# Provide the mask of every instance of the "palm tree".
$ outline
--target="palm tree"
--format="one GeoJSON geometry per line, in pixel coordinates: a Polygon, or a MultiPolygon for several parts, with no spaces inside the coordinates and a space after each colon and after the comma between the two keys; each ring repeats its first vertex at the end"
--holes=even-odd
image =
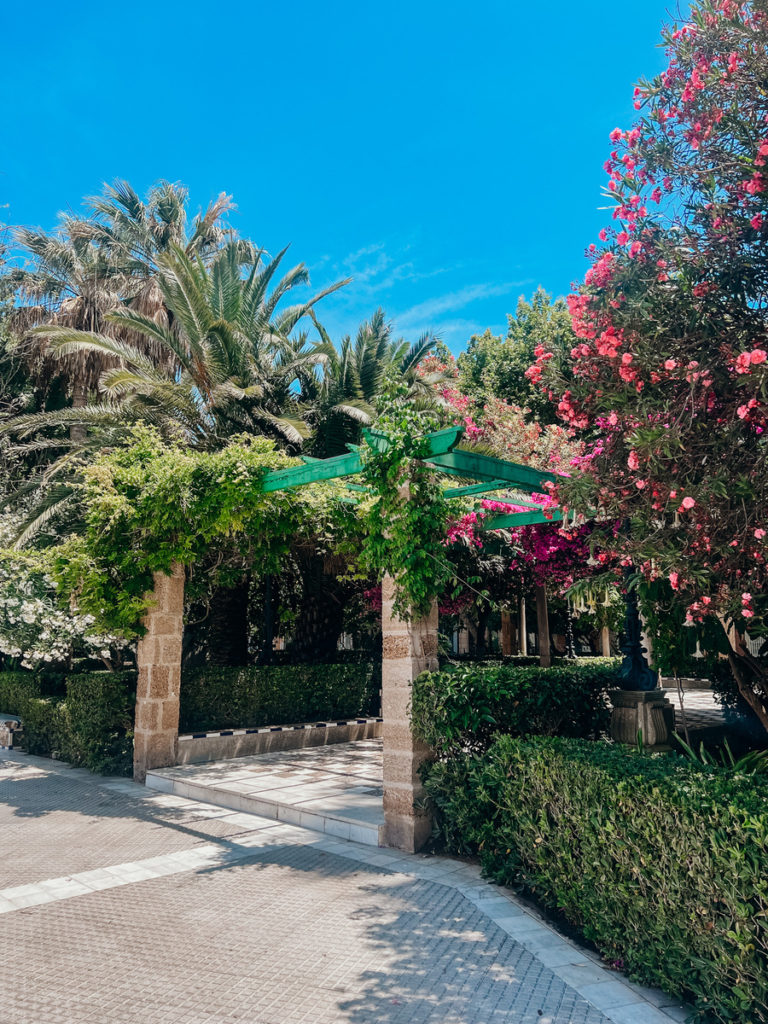
{"type": "MultiPolygon", "coordinates": [[[[223,192],[193,223],[193,230],[187,234],[187,188],[162,181],[151,188],[144,203],[125,181],[105,186],[102,196],[89,198],[90,218],[63,216],[55,234],[23,228],[16,230],[15,238],[29,256],[29,265],[12,273],[13,282],[24,301],[14,314],[13,325],[16,335],[26,338],[25,353],[39,383],[49,381],[54,374],[66,379],[74,409],[82,409],[94,393],[105,370],[118,364],[109,353],[97,349],[73,351],[52,361],[45,331],[28,335],[29,328],[41,324],[123,338],[159,363],[165,354],[153,341],[130,332],[122,334],[108,319],[108,314],[125,305],[149,318],[167,322],[167,314],[156,280],[159,258],[173,246],[182,246],[187,253],[208,258],[234,234],[223,220],[234,204],[223,192]]],[[[77,446],[85,440],[85,427],[74,422],[69,429],[72,442],[77,446]]]]}
{"type": "Polygon", "coordinates": [[[268,262],[260,254],[243,265],[243,245],[233,240],[216,251],[208,262],[172,244],[169,253],[158,258],[157,284],[168,321],[148,316],[126,305],[105,315],[110,332],[84,331],[60,325],[33,328],[30,334],[44,338],[52,352],[65,358],[93,353],[109,362],[98,383],[107,403],[17,418],[4,427],[24,437],[46,428],[76,423],[84,428],[131,423],[141,419],[156,425],[164,434],[183,438],[190,445],[209,448],[221,446],[234,433],[246,431],[271,436],[295,450],[307,434],[294,382],[308,377],[327,357],[319,347],[307,347],[305,338],[291,339],[296,326],[320,300],[347,282],[337,282],[309,299],[281,310],[277,307],[291,290],[309,280],[303,263],[289,270],[270,288],[287,250],[268,262]],[[146,344],[139,348],[124,339],[128,334],[140,337],[146,344]]]}
{"type": "Polygon", "coordinates": [[[343,452],[348,444],[359,442],[362,427],[373,424],[383,384],[387,375],[394,372],[409,382],[412,399],[430,400],[434,393],[427,382],[418,376],[416,368],[421,361],[437,344],[437,338],[431,333],[424,334],[413,344],[393,337],[391,324],[386,321],[384,311],[378,308],[371,319],[360,325],[354,343],[350,336],[345,336],[337,348],[321,325],[317,325],[322,340],[314,349],[326,357],[323,374],[302,381],[302,398],[309,411],[307,418],[314,432],[309,448],[315,457],[328,457],[343,452]]]}

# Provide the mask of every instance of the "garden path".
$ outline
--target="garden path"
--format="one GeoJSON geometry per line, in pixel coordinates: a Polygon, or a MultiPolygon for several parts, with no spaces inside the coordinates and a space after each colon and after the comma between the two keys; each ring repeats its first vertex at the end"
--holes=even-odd
{"type": "Polygon", "coordinates": [[[606,971],[593,955],[562,937],[507,891],[482,882],[475,866],[454,860],[375,849],[271,820],[151,790],[128,780],[99,778],[50,760],[2,750],[0,758],[0,975],[11,980],[2,993],[4,1024],[298,1024],[664,1024],[685,1019],[685,1012],[661,993],[630,985],[618,974],[606,971]]]}

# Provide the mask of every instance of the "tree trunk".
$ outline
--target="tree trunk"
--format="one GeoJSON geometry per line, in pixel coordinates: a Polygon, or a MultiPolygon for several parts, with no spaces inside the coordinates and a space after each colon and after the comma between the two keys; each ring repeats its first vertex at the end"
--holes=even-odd
{"type": "Polygon", "coordinates": [[[510,612],[507,610],[502,610],[501,615],[501,627],[502,655],[506,657],[511,656],[513,652],[513,632],[510,612]]]}
{"type": "Polygon", "coordinates": [[[740,692],[742,696],[752,709],[768,733],[768,674],[760,664],[749,654],[745,656],[729,652],[729,663],[740,692]]]}
{"type": "Polygon", "coordinates": [[[542,585],[536,587],[536,598],[539,646],[539,662],[542,667],[551,667],[550,635],[549,629],[546,587],[542,585]]]}
{"type": "MultiPolygon", "coordinates": [[[[72,390],[72,407],[76,409],[81,409],[86,407],[88,398],[87,389],[84,380],[77,378],[73,381],[72,390]]],[[[86,440],[87,432],[85,426],[72,424],[69,429],[70,439],[74,442],[81,443],[86,440]]]]}

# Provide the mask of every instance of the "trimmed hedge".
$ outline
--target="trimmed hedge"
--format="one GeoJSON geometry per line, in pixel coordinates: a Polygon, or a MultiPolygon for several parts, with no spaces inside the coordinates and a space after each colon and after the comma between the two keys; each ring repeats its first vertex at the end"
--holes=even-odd
{"type": "Polygon", "coordinates": [[[414,682],[411,713],[415,733],[441,756],[468,750],[486,750],[496,732],[519,736],[536,734],[581,737],[596,737],[607,728],[610,716],[607,690],[616,685],[620,660],[611,658],[591,658],[570,662],[564,661],[550,668],[511,665],[491,666],[453,666],[436,673],[424,673],[414,682]]]}
{"type": "Polygon", "coordinates": [[[225,668],[210,666],[190,672],[184,678],[181,689],[180,729],[185,732],[232,727],[250,727],[379,714],[380,664],[335,664],[225,668]]]}
{"type": "Polygon", "coordinates": [[[66,697],[41,695],[41,680],[31,673],[0,672],[0,710],[21,717],[23,728],[23,746],[28,753],[59,758],[101,774],[130,774],[132,763],[133,710],[135,702],[135,672],[94,672],[67,676],[65,685],[66,697]]]}
{"type": "Polygon", "coordinates": [[[466,754],[428,765],[424,784],[436,810],[438,834],[451,852],[479,855],[485,874],[501,884],[522,884],[544,904],[561,912],[610,960],[627,971],[632,978],[694,1002],[699,1020],[751,1024],[768,1021],[768,800],[758,778],[691,764],[676,755],[649,755],[604,742],[538,737],[525,740],[502,736],[481,756],[466,754]]]}

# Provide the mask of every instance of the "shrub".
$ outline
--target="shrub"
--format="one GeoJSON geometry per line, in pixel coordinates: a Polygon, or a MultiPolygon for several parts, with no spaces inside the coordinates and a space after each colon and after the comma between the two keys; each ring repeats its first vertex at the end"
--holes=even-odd
{"type": "Polygon", "coordinates": [[[549,668],[510,665],[494,666],[453,666],[437,673],[424,673],[413,683],[412,720],[415,733],[440,755],[467,749],[487,749],[495,732],[520,736],[533,734],[595,737],[606,728],[609,718],[607,690],[617,682],[618,659],[592,659],[564,662],[549,668]]]}
{"type": "Polygon", "coordinates": [[[337,665],[252,666],[237,668],[206,667],[189,673],[184,679],[181,689],[181,730],[194,731],[231,727],[252,727],[264,725],[352,717],[374,713],[378,708],[378,692],[380,688],[380,665],[372,663],[337,665]]]}
{"type": "Polygon", "coordinates": [[[482,756],[466,754],[426,767],[425,786],[436,810],[438,832],[450,851],[479,854],[485,873],[501,884],[523,884],[545,904],[563,913],[608,959],[623,966],[634,979],[695,1002],[699,1020],[752,1024],[768,1021],[768,875],[768,800],[752,777],[694,765],[675,755],[646,755],[607,743],[557,738],[516,739],[503,736],[482,756]]]}
{"type": "Polygon", "coordinates": [[[20,716],[23,727],[23,746],[28,753],[45,756],[55,756],[101,774],[130,774],[132,762],[132,734],[135,697],[135,674],[130,672],[97,672],[74,675],[66,677],[66,697],[41,694],[41,680],[31,673],[3,672],[0,676],[0,710],[20,716]]]}
{"type": "Polygon", "coordinates": [[[65,753],[67,760],[101,774],[129,774],[132,768],[133,750],[133,721],[135,701],[135,672],[93,672],[69,676],[66,680],[66,713],[68,729],[65,753]]]}
{"type": "Polygon", "coordinates": [[[30,672],[16,671],[2,671],[0,675],[0,713],[5,713],[22,717],[22,709],[29,699],[40,696],[41,690],[41,684],[39,678],[30,672]]]}

